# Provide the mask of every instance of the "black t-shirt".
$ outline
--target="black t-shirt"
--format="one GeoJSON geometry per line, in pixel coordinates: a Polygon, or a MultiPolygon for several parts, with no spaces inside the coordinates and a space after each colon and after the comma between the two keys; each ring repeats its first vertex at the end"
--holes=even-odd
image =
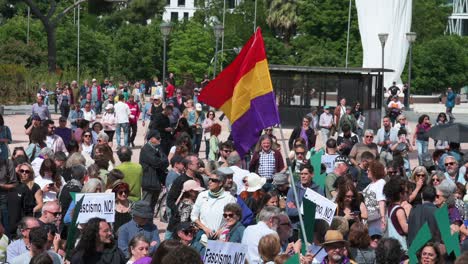
{"type": "Polygon", "coordinates": [[[389,88],[388,89],[391,95],[397,95],[398,91],[400,91],[400,89],[396,86],[392,86],[389,88]]]}

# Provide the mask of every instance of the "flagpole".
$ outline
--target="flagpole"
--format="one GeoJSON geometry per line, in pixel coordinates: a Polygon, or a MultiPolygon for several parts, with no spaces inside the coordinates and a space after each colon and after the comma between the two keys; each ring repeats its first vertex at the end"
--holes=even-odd
{"type": "MultiPolygon", "coordinates": [[[[298,213],[300,225],[303,237],[303,242],[306,247],[307,247],[307,236],[305,230],[305,228],[302,216],[299,210],[299,201],[297,192],[293,175],[291,167],[291,162],[287,157],[286,159],[291,185],[292,191],[293,189],[293,194],[296,206],[298,210],[298,213]]],[[[283,131],[281,124],[279,124],[281,140],[282,142],[282,146],[285,152],[285,154],[289,153],[288,148],[288,147],[285,142],[285,139],[283,131]]]]}
{"type": "Polygon", "coordinates": [[[254,26],[253,28],[255,34],[256,31],[256,27],[257,11],[257,0],[255,0],[254,5],[255,5],[254,10],[254,26]]]}

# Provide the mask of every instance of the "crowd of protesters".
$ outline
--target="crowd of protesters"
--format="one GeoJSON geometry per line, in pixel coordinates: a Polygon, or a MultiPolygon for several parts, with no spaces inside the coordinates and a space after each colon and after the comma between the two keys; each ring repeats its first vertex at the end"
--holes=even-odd
{"type": "MultiPolygon", "coordinates": [[[[365,114],[358,103],[349,106],[343,97],[336,107],[313,108],[292,132],[288,143],[291,151],[285,158],[273,127],[265,128],[259,136],[258,142],[244,158],[238,155],[231,140],[221,138],[222,127],[215,111],[206,110],[198,100],[199,88],[187,95],[175,88],[172,74],[163,93],[159,82],[154,82],[154,89],[139,82],[129,85],[122,82],[116,87],[107,79],[99,85],[95,79],[79,88],[77,83],[57,85],[55,106],[61,108],[57,126],[47,108],[50,93],[42,85],[25,128],[30,142],[23,147],[16,147],[9,156],[8,144],[12,142],[12,134],[0,115],[0,262],[17,263],[148,263],[202,263],[209,240],[246,244],[248,249],[246,263],[285,263],[293,254],[300,254],[300,263],[408,263],[408,251],[421,227],[427,222],[433,238],[418,251],[418,263],[467,263],[468,255],[464,254],[456,260],[453,254],[448,254],[434,215],[435,209],[448,206],[450,231],[458,236],[462,252],[468,249],[468,229],[464,222],[466,217],[463,198],[466,194],[467,166],[459,142],[435,142],[433,155],[428,151],[429,139],[427,133],[432,126],[429,116],[421,115],[415,127],[410,127],[401,107],[394,119],[393,98],[389,102],[389,115],[383,118],[381,128],[376,131],[363,128],[365,114]],[[115,193],[115,219],[113,223],[96,217],[81,225],[75,239],[70,238],[74,215],[78,213],[71,193],[115,193]],[[335,203],[337,207],[332,223],[316,218],[313,237],[308,238],[307,244],[301,239],[300,210],[307,187],[335,203]],[[315,171],[309,160],[319,145],[324,147],[320,171],[315,171]],[[145,137],[137,162],[131,161],[136,137],[145,137]],[[167,223],[164,239],[160,239],[160,228],[156,224],[155,218],[167,223]],[[417,148],[418,166],[412,167],[408,156],[417,148]],[[314,181],[315,176],[325,174],[325,183],[322,187],[314,181]],[[146,131],[138,131],[138,121],[147,126],[146,131]],[[205,143],[205,155],[200,154],[201,145],[205,143]],[[69,240],[75,243],[67,248],[69,240]],[[323,144],[316,144],[319,137],[323,144]]],[[[448,122],[446,114],[440,113],[434,125],[448,122]]]]}

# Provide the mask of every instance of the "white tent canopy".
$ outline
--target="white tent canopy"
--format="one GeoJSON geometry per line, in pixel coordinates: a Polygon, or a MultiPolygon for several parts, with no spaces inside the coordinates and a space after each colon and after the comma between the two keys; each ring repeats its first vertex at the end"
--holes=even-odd
{"type": "Polygon", "coordinates": [[[381,44],[378,37],[378,33],[389,33],[385,48],[384,68],[393,69],[394,72],[385,73],[384,82],[384,87],[390,87],[393,81],[401,84],[400,76],[404,68],[409,45],[406,37],[406,33],[411,31],[412,5],[412,0],[355,0],[357,9],[359,27],[363,50],[363,68],[382,68],[381,54],[382,52],[381,44]]]}

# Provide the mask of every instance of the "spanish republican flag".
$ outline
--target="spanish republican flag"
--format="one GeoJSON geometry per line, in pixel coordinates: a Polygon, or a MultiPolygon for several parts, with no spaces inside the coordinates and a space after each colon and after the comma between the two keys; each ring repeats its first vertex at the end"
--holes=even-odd
{"type": "Polygon", "coordinates": [[[259,27],[256,32],[243,47],[240,53],[229,66],[225,68],[222,72],[203,89],[198,99],[210,106],[221,109],[229,120],[232,126],[232,135],[236,149],[242,157],[258,141],[260,133],[264,128],[280,123],[279,117],[272,85],[262,35],[259,27]]]}

